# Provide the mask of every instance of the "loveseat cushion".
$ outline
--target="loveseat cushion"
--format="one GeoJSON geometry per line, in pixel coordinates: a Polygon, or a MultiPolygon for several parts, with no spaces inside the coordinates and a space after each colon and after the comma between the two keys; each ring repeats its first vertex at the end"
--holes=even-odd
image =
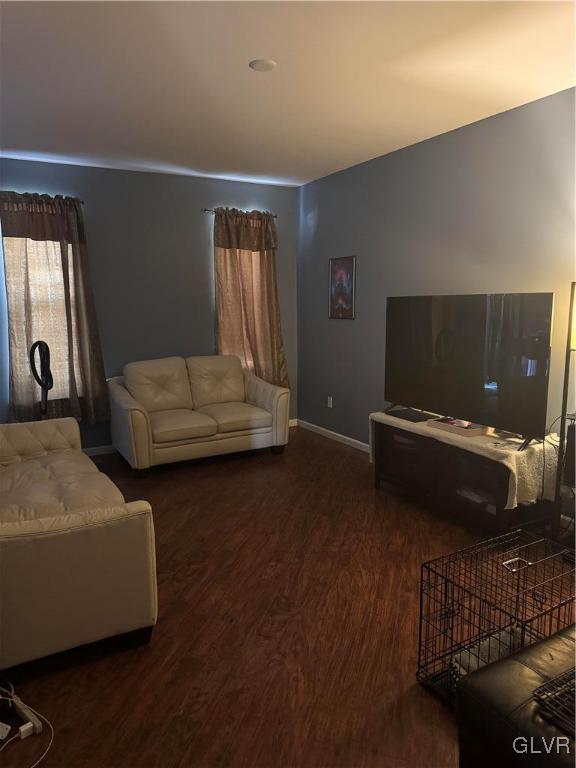
{"type": "Polygon", "coordinates": [[[214,435],[217,431],[216,421],[208,415],[189,409],[176,409],[152,412],[149,416],[154,442],[159,443],[190,439],[214,435]]]}
{"type": "Polygon", "coordinates": [[[19,487],[23,487],[28,484],[56,480],[66,481],[75,475],[90,473],[99,473],[98,468],[86,454],[79,450],[68,450],[64,449],[50,452],[16,464],[12,464],[0,469],[0,501],[2,492],[19,487]]]}
{"type": "Polygon", "coordinates": [[[193,402],[196,409],[209,404],[228,402],[245,402],[245,388],[243,372],[239,358],[233,355],[216,355],[214,356],[196,356],[186,358],[193,402]]]}
{"type": "Polygon", "coordinates": [[[75,419],[68,417],[31,422],[18,422],[0,425],[0,466],[26,461],[32,458],[44,456],[53,451],[81,450],[79,426],[75,419]]]}
{"type": "Polygon", "coordinates": [[[143,361],[130,363],[124,366],[124,383],[126,388],[137,402],[141,404],[149,413],[175,409],[189,409],[193,407],[189,381],[185,360],[179,356],[159,359],[143,361]]]}
{"type": "Polygon", "coordinates": [[[90,459],[80,451],[56,451],[46,455],[0,469],[0,523],[16,522],[54,516],[97,507],[120,505],[124,503],[124,499],[120,491],[108,477],[100,472],[90,459]]]}
{"type": "Polygon", "coordinates": [[[217,424],[218,432],[224,433],[264,428],[268,428],[272,426],[272,415],[267,411],[261,408],[242,402],[226,402],[202,406],[198,411],[212,418],[217,424]]]}

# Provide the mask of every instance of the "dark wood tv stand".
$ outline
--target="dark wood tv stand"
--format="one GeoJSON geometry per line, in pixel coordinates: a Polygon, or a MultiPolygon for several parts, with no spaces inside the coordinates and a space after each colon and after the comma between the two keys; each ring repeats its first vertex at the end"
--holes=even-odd
{"type": "MultiPolygon", "coordinates": [[[[484,440],[477,437],[452,438],[449,443],[442,439],[443,432],[425,423],[414,424],[383,413],[371,415],[371,444],[375,486],[412,496],[450,518],[490,531],[504,531],[517,526],[548,520],[550,506],[545,502],[507,508],[509,500],[510,469],[502,462],[469,450],[469,441],[484,440]]],[[[512,444],[509,451],[516,453],[518,445],[512,444]]],[[[542,450],[541,444],[527,450],[542,450]]]]}

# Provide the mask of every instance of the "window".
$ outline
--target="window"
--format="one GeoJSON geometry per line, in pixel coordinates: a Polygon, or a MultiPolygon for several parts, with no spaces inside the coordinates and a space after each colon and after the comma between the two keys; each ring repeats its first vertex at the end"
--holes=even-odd
{"type": "Polygon", "coordinates": [[[47,418],[71,416],[93,423],[107,419],[109,415],[107,390],[93,298],[91,292],[86,240],[81,201],[76,198],[0,191],[0,219],[2,234],[8,328],[9,380],[9,417],[18,421],[28,421],[40,417],[41,392],[30,371],[29,350],[34,342],[44,340],[50,347],[53,388],[48,394],[47,418]]]}
{"type": "Polygon", "coordinates": [[[65,399],[69,397],[69,374],[72,373],[78,396],[82,395],[83,384],[79,361],[72,251],[71,245],[67,245],[68,279],[70,290],[70,321],[72,333],[68,334],[68,322],[65,295],[65,275],[63,270],[60,243],[53,241],[38,241],[25,238],[6,237],[3,241],[6,282],[10,323],[10,334],[14,343],[11,347],[11,371],[17,385],[27,387],[30,383],[29,348],[36,340],[43,340],[49,345],[54,386],[50,393],[50,400],[65,399]]]}
{"type": "Polygon", "coordinates": [[[216,316],[217,320],[217,348],[219,354],[233,354],[239,357],[243,365],[259,377],[276,385],[288,387],[289,383],[283,344],[276,280],[275,253],[277,237],[273,214],[254,211],[248,213],[233,209],[217,208],[215,212],[214,239],[216,316]]]}

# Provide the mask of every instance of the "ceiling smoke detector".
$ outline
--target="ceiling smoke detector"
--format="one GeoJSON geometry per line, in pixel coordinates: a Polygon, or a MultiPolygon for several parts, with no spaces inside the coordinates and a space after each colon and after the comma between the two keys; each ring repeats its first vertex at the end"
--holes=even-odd
{"type": "Polygon", "coordinates": [[[256,59],[249,62],[249,67],[253,70],[259,72],[267,72],[272,70],[276,68],[277,62],[271,59],[267,58],[260,59],[256,59]]]}

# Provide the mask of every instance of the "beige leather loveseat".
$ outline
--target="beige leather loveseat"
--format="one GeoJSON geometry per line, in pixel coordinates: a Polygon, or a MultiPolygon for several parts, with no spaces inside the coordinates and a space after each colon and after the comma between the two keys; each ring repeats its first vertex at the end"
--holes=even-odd
{"type": "Polygon", "coordinates": [[[112,442],[133,468],[141,469],[164,463],[266,447],[282,447],[288,442],[290,393],[288,389],[274,386],[242,369],[239,358],[231,355],[217,356],[174,357],[130,363],[124,367],[123,376],[108,380],[111,409],[112,442]]]}
{"type": "Polygon", "coordinates": [[[0,669],[104,638],[152,626],[157,620],[157,602],[154,535],[151,507],[144,501],[126,503],[120,491],[81,450],[79,428],[74,418],[0,425],[0,669]]]}

